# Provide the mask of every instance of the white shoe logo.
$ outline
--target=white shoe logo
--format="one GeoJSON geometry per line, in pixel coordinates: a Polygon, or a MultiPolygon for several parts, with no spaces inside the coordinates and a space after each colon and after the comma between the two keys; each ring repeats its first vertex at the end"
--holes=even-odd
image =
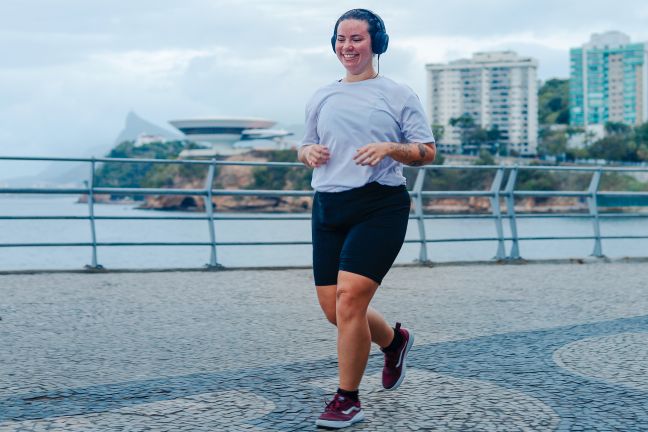
{"type": "Polygon", "coordinates": [[[406,348],[402,350],[400,354],[398,363],[396,364],[396,368],[400,367],[404,354],[406,350],[406,348]]]}
{"type": "Polygon", "coordinates": [[[355,411],[360,411],[360,408],[356,406],[354,406],[345,411],[342,411],[342,413],[346,415],[350,414],[355,411]]]}

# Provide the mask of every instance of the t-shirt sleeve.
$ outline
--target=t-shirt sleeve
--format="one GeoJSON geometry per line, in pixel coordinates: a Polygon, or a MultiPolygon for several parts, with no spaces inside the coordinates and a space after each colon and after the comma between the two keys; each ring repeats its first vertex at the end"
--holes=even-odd
{"type": "Polygon", "coordinates": [[[406,99],[401,115],[401,128],[403,136],[406,142],[428,143],[435,142],[435,140],[431,129],[427,122],[427,118],[417,94],[413,93],[406,99]]]}
{"type": "Polygon", "coordinates": [[[302,139],[298,144],[298,148],[310,144],[319,144],[320,140],[317,131],[317,127],[319,111],[313,97],[307,104],[305,111],[305,130],[304,135],[302,139]]]}

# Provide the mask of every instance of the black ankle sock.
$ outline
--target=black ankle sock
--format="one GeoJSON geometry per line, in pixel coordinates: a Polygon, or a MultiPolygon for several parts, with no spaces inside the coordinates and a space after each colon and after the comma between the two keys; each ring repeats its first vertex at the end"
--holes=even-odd
{"type": "Polygon", "coordinates": [[[394,337],[390,345],[382,349],[383,352],[387,352],[394,351],[402,344],[403,337],[399,329],[400,326],[397,326],[394,330],[394,337]]]}
{"type": "Polygon", "coordinates": [[[349,391],[338,388],[337,393],[345,397],[350,399],[356,403],[359,399],[359,392],[358,390],[354,391],[349,391]]]}

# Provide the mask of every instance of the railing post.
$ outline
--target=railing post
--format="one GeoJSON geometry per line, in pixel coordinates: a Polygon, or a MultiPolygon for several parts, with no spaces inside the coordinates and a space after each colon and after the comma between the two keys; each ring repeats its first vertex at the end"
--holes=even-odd
{"type": "Polygon", "coordinates": [[[212,159],[211,163],[209,166],[207,177],[205,183],[205,189],[206,195],[204,199],[205,211],[208,218],[210,241],[210,260],[206,267],[216,269],[224,267],[217,262],[216,241],[214,222],[214,215],[212,197],[213,180],[215,173],[215,159],[212,159]]]}
{"type": "Polygon", "coordinates": [[[601,169],[599,168],[593,175],[589,186],[588,193],[590,194],[587,198],[589,212],[592,217],[593,226],[595,241],[592,256],[599,257],[603,257],[599,218],[597,198],[601,175],[601,169]]]}
{"type": "Polygon", "coordinates": [[[104,267],[98,264],[97,253],[97,247],[96,230],[94,210],[94,198],[95,176],[96,162],[94,157],[91,158],[91,170],[89,180],[89,184],[86,180],[86,186],[88,190],[88,204],[90,225],[91,229],[92,251],[92,258],[91,265],[85,267],[92,269],[101,269],[104,267]]]}
{"type": "Polygon", "coordinates": [[[500,191],[503,179],[504,172],[503,168],[498,168],[495,175],[491,188],[492,197],[490,197],[492,213],[495,218],[495,226],[498,238],[498,244],[496,254],[494,258],[497,260],[501,260],[506,258],[502,220],[500,205],[500,191]]]}
{"type": "Polygon", "coordinates": [[[420,244],[419,261],[422,263],[427,263],[428,261],[426,232],[425,227],[425,221],[423,211],[422,197],[421,194],[423,187],[426,170],[425,168],[419,168],[413,189],[414,197],[414,206],[418,227],[420,244]]]}
{"type": "Polygon", "coordinates": [[[511,231],[512,243],[508,259],[520,259],[519,246],[515,209],[515,198],[514,193],[518,170],[517,166],[511,167],[511,169],[505,190],[507,207],[507,214],[509,218],[510,230],[511,231]]]}

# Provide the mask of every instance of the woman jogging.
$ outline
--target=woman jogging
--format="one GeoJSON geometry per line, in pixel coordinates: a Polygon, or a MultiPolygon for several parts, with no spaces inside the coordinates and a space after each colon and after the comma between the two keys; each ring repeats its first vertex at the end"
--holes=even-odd
{"type": "Polygon", "coordinates": [[[389,39],[382,19],[370,10],[354,9],[343,14],[336,22],[331,42],[338,59],[347,71],[344,78],[323,87],[316,92],[306,107],[306,133],[299,147],[298,159],[307,166],[314,168],[312,186],[315,190],[312,215],[313,259],[314,277],[318,299],[326,318],[337,327],[339,389],[315,423],[320,427],[342,428],[360,421],[365,417],[357,393],[368,359],[372,341],[380,346],[385,356],[382,380],[385,389],[395,390],[404,379],[407,354],[413,343],[413,334],[398,324],[392,329],[378,312],[368,305],[402,247],[409,217],[410,200],[402,173],[402,165],[419,166],[433,161],[436,153],[433,136],[418,98],[412,90],[378,74],[374,68],[373,59],[386,51],[389,39]]]}

